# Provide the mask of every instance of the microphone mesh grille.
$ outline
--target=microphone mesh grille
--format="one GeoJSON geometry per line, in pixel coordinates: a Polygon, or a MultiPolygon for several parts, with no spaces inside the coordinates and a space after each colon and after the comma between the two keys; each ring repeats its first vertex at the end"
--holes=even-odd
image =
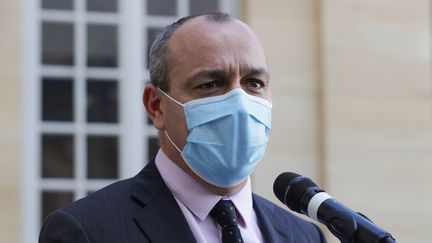
{"type": "Polygon", "coordinates": [[[297,212],[302,213],[301,208],[302,203],[301,200],[306,194],[309,188],[314,187],[318,187],[313,181],[308,178],[302,176],[295,173],[289,172],[284,172],[277,177],[274,183],[273,188],[274,192],[278,199],[288,206],[292,210],[297,212]]]}

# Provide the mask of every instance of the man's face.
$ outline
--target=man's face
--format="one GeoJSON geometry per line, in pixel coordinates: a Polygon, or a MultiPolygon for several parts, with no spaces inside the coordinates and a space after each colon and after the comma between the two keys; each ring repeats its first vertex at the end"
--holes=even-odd
{"type": "MultiPolygon", "coordinates": [[[[170,57],[173,62],[170,66],[169,79],[169,95],[176,100],[183,103],[200,98],[221,95],[240,87],[249,94],[271,101],[271,96],[265,54],[259,41],[251,29],[240,21],[234,20],[222,23],[209,21],[202,17],[198,17],[189,21],[175,31],[170,39],[170,57]]],[[[158,124],[160,130],[165,130],[176,145],[181,149],[185,146],[188,133],[183,108],[165,96],[160,95],[160,106],[161,114],[158,124]]],[[[178,165],[192,175],[194,174],[185,164],[179,153],[162,133],[161,138],[161,146],[165,153],[178,165]]]]}
{"type": "MultiPolygon", "coordinates": [[[[251,29],[240,21],[234,20],[222,23],[209,21],[202,17],[198,17],[186,23],[174,32],[170,42],[170,51],[173,62],[170,68],[169,77],[170,96],[182,103],[201,98],[223,94],[237,88],[242,88],[246,93],[271,101],[271,96],[265,54],[259,41],[251,29]]],[[[167,132],[181,150],[184,147],[188,133],[182,107],[171,101],[165,99],[166,103],[165,122],[167,132]]]]}

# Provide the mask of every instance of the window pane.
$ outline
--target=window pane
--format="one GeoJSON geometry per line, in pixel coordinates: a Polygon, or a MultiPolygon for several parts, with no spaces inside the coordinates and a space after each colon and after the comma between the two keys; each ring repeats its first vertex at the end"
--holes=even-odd
{"type": "Polygon", "coordinates": [[[117,12],[117,0],[87,0],[87,10],[90,11],[111,12],[117,12]]]}
{"type": "Polygon", "coordinates": [[[152,160],[156,155],[158,150],[160,146],[159,145],[159,138],[157,137],[149,137],[148,140],[148,161],[152,160]]]}
{"type": "Polygon", "coordinates": [[[152,44],[157,35],[162,29],[163,28],[148,28],[147,31],[147,47],[146,52],[144,56],[148,57],[147,58],[147,67],[148,69],[149,65],[148,59],[149,61],[149,55],[148,55],[152,44]]]}
{"type": "Polygon", "coordinates": [[[72,135],[53,135],[43,134],[42,137],[42,177],[47,178],[72,178],[74,175],[73,164],[74,166],[74,150],[73,139],[72,135]]]}
{"type": "Polygon", "coordinates": [[[42,3],[42,8],[44,9],[48,9],[65,10],[72,10],[73,6],[73,4],[72,0],[43,0],[42,3]]]}
{"type": "Polygon", "coordinates": [[[72,65],[74,65],[74,46],[74,40],[73,25],[70,23],[65,23],[43,22],[42,27],[42,63],[45,64],[72,65]]]}
{"type": "Polygon", "coordinates": [[[215,0],[190,0],[190,13],[193,14],[201,13],[206,12],[214,12],[219,11],[219,1],[215,0]]]}
{"type": "Polygon", "coordinates": [[[93,122],[116,123],[118,122],[118,88],[117,82],[110,80],[89,80],[87,83],[87,122],[93,122]]]}
{"type": "Polygon", "coordinates": [[[159,15],[172,16],[176,16],[177,14],[177,1],[175,0],[148,0],[147,3],[147,13],[150,15],[159,15]]]}
{"type": "Polygon", "coordinates": [[[87,141],[87,173],[88,178],[118,178],[118,142],[117,137],[107,136],[88,136],[87,141]]]}
{"type": "Polygon", "coordinates": [[[118,62],[117,45],[117,26],[105,25],[89,24],[87,27],[88,34],[87,35],[87,65],[97,67],[116,67],[118,62]]]}
{"type": "Polygon", "coordinates": [[[74,104],[73,99],[73,82],[71,79],[51,78],[44,78],[42,81],[42,120],[47,121],[70,121],[74,120],[73,115],[74,104]]]}
{"type": "Polygon", "coordinates": [[[42,194],[42,220],[46,218],[50,212],[63,207],[73,201],[73,193],[71,192],[59,192],[43,191],[42,194]]]}

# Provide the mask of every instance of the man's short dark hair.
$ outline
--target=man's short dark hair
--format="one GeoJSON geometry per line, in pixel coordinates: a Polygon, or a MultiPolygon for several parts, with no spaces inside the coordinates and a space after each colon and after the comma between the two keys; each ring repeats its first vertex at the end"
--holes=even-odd
{"type": "Polygon", "coordinates": [[[170,41],[172,35],[176,29],[188,21],[197,17],[204,16],[208,20],[214,22],[228,22],[234,18],[228,14],[217,12],[213,12],[209,13],[204,13],[192,15],[184,17],[173,23],[165,27],[156,37],[151,46],[149,53],[149,61],[150,81],[154,86],[158,87],[164,91],[169,92],[169,83],[168,76],[170,68],[173,62],[169,49],[170,41]]]}

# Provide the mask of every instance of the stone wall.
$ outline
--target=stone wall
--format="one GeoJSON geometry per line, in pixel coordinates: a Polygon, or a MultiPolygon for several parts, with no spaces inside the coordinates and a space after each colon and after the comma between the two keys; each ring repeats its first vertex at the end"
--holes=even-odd
{"type": "Polygon", "coordinates": [[[307,0],[299,1],[264,1],[252,0],[246,2],[245,18],[259,34],[268,53],[272,81],[274,108],[272,140],[265,160],[254,175],[254,187],[257,192],[275,200],[271,186],[276,175],[283,171],[295,171],[306,175],[321,183],[334,197],[355,209],[364,213],[395,236],[401,242],[429,242],[428,228],[432,223],[432,121],[431,77],[430,1],[375,1],[371,0],[353,1],[334,0],[318,1],[307,0]]]}
{"type": "Polygon", "coordinates": [[[21,123],[21,91],[20,68],[20,32],[21,28],[20,9],[20,1],[1,1],[0,6],[0,115],[0,154],[1,154],[0,167],[0,242],[19,242],[20,236],[20,212],[21,208],[20,193],[20,184],[21,180],[20,175],[21,164],[20,157],[21,145],[20,141],[21,123]]]}

